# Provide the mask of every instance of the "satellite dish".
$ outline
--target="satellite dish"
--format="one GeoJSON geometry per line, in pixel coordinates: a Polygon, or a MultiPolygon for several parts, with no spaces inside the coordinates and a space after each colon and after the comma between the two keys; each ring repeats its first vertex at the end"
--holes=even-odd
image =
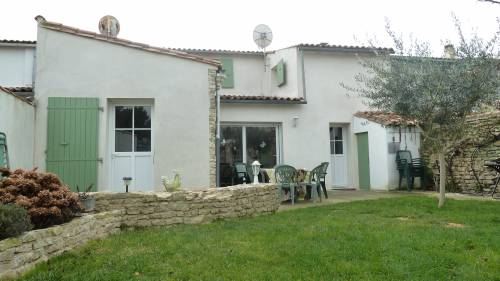
{"type": "Polygon", "coordinates": [[[255,28],[253,32],[253,37],[254,41],[260,49],[264,49],[271,44],[273,37],[272,31],[271,30],[267,25],[263,24],[258,24],[255,28]]]}
{"type": "Polygon", "coordinates": [[[114,17],[110,15],[105,15],[107,16],[102,17],[99,22],[99,30],[101,34],[106,36],[113,37],[117,37],[118,34],[120,30],[120,25],[117,19],[114,17]]]}

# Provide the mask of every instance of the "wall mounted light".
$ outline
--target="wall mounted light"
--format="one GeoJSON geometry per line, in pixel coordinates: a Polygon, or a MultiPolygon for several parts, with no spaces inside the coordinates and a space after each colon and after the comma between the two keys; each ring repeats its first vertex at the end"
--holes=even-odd
{"type": "Polygon", "coordinates": [[[292,121],[292,123],[293,127],[297,127],[299,118],[299,116],[293,116],[292,121]]]}

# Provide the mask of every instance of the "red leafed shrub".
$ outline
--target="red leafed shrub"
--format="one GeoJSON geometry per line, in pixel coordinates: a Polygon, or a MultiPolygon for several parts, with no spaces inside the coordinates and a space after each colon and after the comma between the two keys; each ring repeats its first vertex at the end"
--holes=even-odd
{"type": "Polygon", "coordinates": [[[28,171],[20,169],[10,171],[3,169],[0,173],[5,177],[0,179],[0,203],[6,204],[13,203],[26,209],[35,228],[42,228],[66,222],[70,220],[78,213],[82,211],[82,207],[77,194],[70,191],[68,187],[63,184],[56,174],[48,173],[41,173],[34,170],[28,171]]]}

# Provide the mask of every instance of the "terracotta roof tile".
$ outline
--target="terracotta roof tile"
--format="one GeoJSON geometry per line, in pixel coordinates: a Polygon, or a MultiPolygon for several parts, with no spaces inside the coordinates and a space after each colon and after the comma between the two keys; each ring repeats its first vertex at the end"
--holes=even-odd
{"type": "Polygon", "coordinates": [[[305,103],[305,99],[298,97],[281,97],[275,96],[243,95],[221,95],[221,99],[224,103],[224,101],[229,102],[267,102],[274,103],[272,102],[281,103],[305,103]]]}
{"type": "Polygon", "coordinates": [[[216,49],[206,49],[186,48],[171,48],[174,50],[181,51],[189,53],[198,53],[215,54],[219,53],[226,54],[234,54],[253,55],[263,55],[263,51],[256,51],[240,50],[236,50],[216,49]]]}
{"type": "Polygon", "coordinates": [[[0,39],[0,44],[18,44],[35,45],[36,43],[36,41],[20,40],[16,40],[0,39]]]}
{"type": "Polygon", "coordinates": [[[398,126],[402,125],[407,126],[417,126],[417,120],[406,120],[402,117],[392,112],[374,111],[360,111],[356,113],[355,112],[354,116],[366,119],[373,122],[381,124],[385,126],[398,126]]]}
{"type": "Polygon", "coordinates": [[[74,27],[64,25],[60,23],[52,22],[46,20],[41,16],[37,16],[35,19],[38,21],[39,25],[47,29],[73,34],[79,36],[111,43],[156,53],[168,55],[181,58],[188,59],[215,66],[219,67],[220,61],[208,59],[203,57],[172,49],[150,46],[149,45],[120,38],[110,37],[93,32],[79,29],[74,27]]]}
{"type": "Polygon", "coordinates": [[[344,51],[342,50],[352,51],[371,52],[375,51],[382,52],[394,53],[394,50],[392,48],[376,47],[357,46],[341,45],[334,45],[327,43],[312,44],[308,43],[301,43],[296,45],[297,47],[308,48],[317,49],[319,50],[324,49],[335,50],[344,51]]]}
{"type": "Polygon", "coordinates": [[[1,92],[12,95],[13,96],[33,106],[32,99],[27,98],[17,93],[10,90],[8,90],[13,88],[7,88],[0,86],[0,92],[1,92]]]}

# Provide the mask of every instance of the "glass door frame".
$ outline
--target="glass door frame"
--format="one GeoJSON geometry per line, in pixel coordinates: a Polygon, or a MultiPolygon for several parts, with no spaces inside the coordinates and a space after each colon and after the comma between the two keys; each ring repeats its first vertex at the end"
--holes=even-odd
{"type": "MultiPolygon", "coordinates": [[[[236,122],[221,122],[221,127],[242,127],[242,162],[247,164],[247,148],[246,127],[274,127],[276,136],[276,163],[277,165],[282,163],[282,142],[281,123],[258,123],[236,122]]],[[[222,134],[220,138],[223,138],[222,134]]]]}

